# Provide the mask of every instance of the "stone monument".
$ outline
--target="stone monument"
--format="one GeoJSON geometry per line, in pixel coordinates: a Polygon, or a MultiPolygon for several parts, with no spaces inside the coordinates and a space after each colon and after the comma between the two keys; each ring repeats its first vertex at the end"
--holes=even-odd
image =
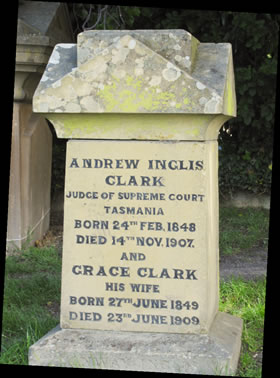
{"type": "Polygon", "coordinates": [[[60,326],[53,330],[30,348],[29,361],[30,365],[73,366],[122,370],[207,374],[223,374],[235,372],[241,345],[242,320],[218,311],[219,294],[218,167],[217,133],[225,121],[236,115],[236,107],[231,44],[201,43],[185,30],[125,30],[121,31],[90,31],[79,34],[77,44],[60,44],[56,46],[33,98],[33,111],[46,117],[54,126],[58,137],[68,138],[66,162],[61,308],[60,326]]]}
{"type": "Polygon", "coordinates": [[[45,69],[53,49],[58,42],[73,42],[73,37],[67,5],[57,2],[24,1],[19,4],[18,13],[15,75],[11,151],[8,215],[6,245],[6,251],[11,252],[15,249],[21,249],[43,237],[49,227],[51,200],[50,196],[51,188],[52,141],[52,135],[46,120],[38,114],[32,113],[32,97],[45,69]]]}

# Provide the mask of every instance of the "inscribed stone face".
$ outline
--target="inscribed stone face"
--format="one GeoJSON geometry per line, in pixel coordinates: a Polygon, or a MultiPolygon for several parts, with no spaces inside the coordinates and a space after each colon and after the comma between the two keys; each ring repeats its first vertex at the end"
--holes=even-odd
{"type": "MultiPolygon", "coordinates": [[[[76,328],[152,332],[191,333],[205,332],[215,313],[217,276],[216,265],[217,252],[215,248],[217,240],[209,242],[209,209],[211,190],[208,179],[211,168],[209,154],[214,148],[207,142],[108,141],[107,141],[68,141],[66,167],[62,291],[61,326],[65,328],[76,328]],[[210,276],[208,270],[213,267],[210,276]]],[[[210,233],[216,232],[215,223],[210,233]]]]}

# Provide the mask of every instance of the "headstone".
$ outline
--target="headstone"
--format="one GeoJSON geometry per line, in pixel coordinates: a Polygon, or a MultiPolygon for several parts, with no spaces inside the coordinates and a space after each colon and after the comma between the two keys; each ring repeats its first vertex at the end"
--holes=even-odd
{"type": "Polygon", "coordinates": [[[19,4],[18,16],[15,76],[13,116],[11,147],[11,154],[7,234],[6,247],[8,254],[16,249],[22,249],[42,238],[49,228],[50,214],[50,202],[52,151],[52,135],[46,120],[38,114],[32,113],[32,97],[45,69],[54,46],[59,42],[72,42],[72,32],[66,5],[58,2],[53,3],[25,1],[19,4]]]}
{"type": "Polygon", "coordinates": [[[33,99],[33,110],[42,114],[52,122],[59,137],[68,138],[66,162],[61,308],[60,326],[31,347],[29,354],[29,365],[73,366],[126,370],[212,374],[216,372],[231,373],[236,369],[240,351],[242,319],[218,312],[219,293],[218,176],[218,131],[224,122],[235,115],[236,109],[231,44],[201,43],[185,30],[143,30],[137,31],[92,31],[79,34],[77,45],[61,44],[56,46],[33,99]]]}

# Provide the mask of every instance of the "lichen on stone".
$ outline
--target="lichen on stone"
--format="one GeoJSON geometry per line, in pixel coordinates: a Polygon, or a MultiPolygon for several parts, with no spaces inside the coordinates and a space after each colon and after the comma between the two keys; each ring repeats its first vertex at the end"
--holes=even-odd
{"type": "Polygon", "coordinates": [[[210,43],[205,47],[186,31],[180,30],[161,30],[127,31],[91,31],[81,33],[78,37],[76,61],[73,52],[73,44],[69,47],[65,44],[57,45],[52,54],[48,65],[34,96],[33,103],[34,112],[46,112],[93,113],[161,113],[224,114],[235,115],[235,96],[233,83],[233,71],[231,59],[231,50],[228,44],[212,44],[216,53],[212,53],[210,43]],[[206,68],[207,63],[212,70],[211,78],[206,68]],[[67,71],[59,68],[64,62],[67,66],[67,71]],[[220,81],[215,83],[215,75],[220,81]]]}

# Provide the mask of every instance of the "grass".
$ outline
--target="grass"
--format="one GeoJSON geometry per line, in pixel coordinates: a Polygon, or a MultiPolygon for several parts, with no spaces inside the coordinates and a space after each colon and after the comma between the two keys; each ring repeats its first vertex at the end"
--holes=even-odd
{"type": "Polygon", "coordinates": [[[221,255],[231,254],[241,252],[239,251],[255,248],[267,248],[268,243],[269,221],[269,210],[256,208],[243,208],[221,207],[220,210],[219,234],[220,244],[220,251],[221,255]]]}
{"type": "Polygon", "coordinates": [[[260,378],[262,370],[262,355],[263,337],[264,321],[265,307],[266,285],[266,281],[265,279],[254,281],[245,281],[241,279],[233,279],[228,282],[222,282],[220,286],[220,311],[232,314],[243,319],[243,324],[242,343],[240,359],[239,363],[238,376],[245,377],[251,377],[260,378]]]}
{"type": "Polygon", "coordinates": [[[25,365],[28,363],[27,356],[28,348],[52,328],[56,326],[59,321],[58,316],[54,316],[53,308],[58,305],[60,298],[60,283],[61,259],[54,248],[38,248],[32,247],[19,255],[10,256],[6,259],[5,274],[4,296],[1,349],[0,363],[25,365]]]}
{"type": "MultiPolygon", "coordinates": [[[[24,251],[6,258],[2,334],[2,349],[0,357],[0,364],[28,365],[28,351],[29,347],[59,323],[60,284],[61,268],[61,258],[55,247],[43,248],[30,247],[24,251]]],[[[220,284],[220,310],[241,317],[244,322],[244,327],[242,337],[242,348],[237,376],[252,377],[261,377],[261,357],[262,353],[266,282],[264,279],[256,281],[245,281],[241,279],[234,279],[220,284]]],[[[235,209],[221,208],[221,219],[222,233],[221,244],[223,253],[239,253],[243,248],[248,249],[258,246],[265,246],[267,242],[268,222],[268,211],[257,209],[235,209]],[[247,237],[249,241],[245,241],[247,237]]]]}

